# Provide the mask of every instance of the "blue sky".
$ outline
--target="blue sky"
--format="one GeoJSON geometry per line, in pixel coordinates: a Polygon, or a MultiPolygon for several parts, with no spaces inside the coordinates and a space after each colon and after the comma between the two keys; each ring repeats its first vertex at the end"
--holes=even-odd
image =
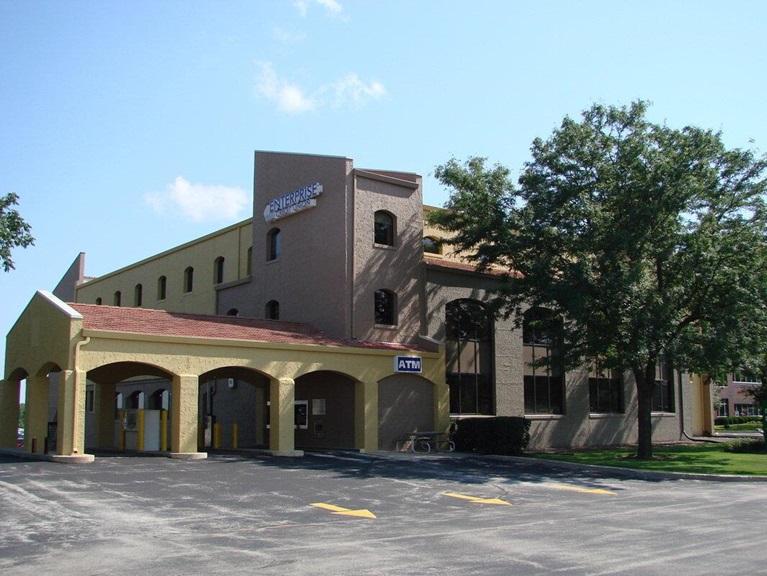
{"type": "Polygon", "coordinates": [[[486,156],[517,171],[526,160],[532,138],[546,137],[565,115],[576,115],[593,103],[626,104],[637,97],[652,101],[651,119],[677,127],[689,124],[720,130],[727,145],[766,150],[767,2],[757,1],[432,1],[279,0],[235,2],[155,1],[31,2],[0,0],[0,195],[15,191],[21,198],[20,211],[32,226],[37,245],[14,253],[17,270],[0,274],[0,326],[6,334],[36,289],[52,289],[79,251],[87,252],[87,274],[99,275],[249,216],[253,149],[263,149],[349,156],[361,167],[414,171],[425,176],[424,201],[440,205],[447,197],[429,174],[450,157],[486,156]]]}

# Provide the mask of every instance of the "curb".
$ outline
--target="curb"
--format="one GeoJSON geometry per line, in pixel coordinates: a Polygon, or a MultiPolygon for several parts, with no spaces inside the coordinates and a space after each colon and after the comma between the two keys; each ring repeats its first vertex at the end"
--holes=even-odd
{"type": "Polygon", "coordinates": [[[93,454],[60,455],[54,454],[34,454],[22,449],[0,449],[0,456],[8,456],[31,461],[44,461],[68,464],[86,464],[94,462],[95,458],[93,454]]]}
{"type": "Polygon", "coordinates": [[[731,475],[662,471],[639,470],[631,468],[577,463],[541,458],[495,455],[483,455],[482,458],[503,462],[511,462],[533,464],[537,462],[572,470],[592,470],[602,472],[610,472],[621,476],[644,480],[677,480],[684,479],[710,481],[725,482],[767,482],[767,475],[731,475]]]}

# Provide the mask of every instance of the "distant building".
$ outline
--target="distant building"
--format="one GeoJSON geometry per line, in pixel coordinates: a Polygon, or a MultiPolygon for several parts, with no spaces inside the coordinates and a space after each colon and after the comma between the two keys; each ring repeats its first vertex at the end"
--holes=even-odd
{"type": "Polygon", "coordinates": [[[761,380],[755,375],[746,371],[741,371],[726,375],[726,379],[716,391],[716,416],[754,416],[761,415],[761,408],[753,397],[748,392],[761,386],[761,380]]]}
{"type": "MultiPolygon", "coordinates": [[[[496,415],[525,416],[531,420],[531,445],[536,448],[629,444],[637,441],[635,386],[629,377],[592,367],[564,373],[557,358],[557,319],[541,308],[528,310],[519,329],[512,319],[493,319],[485,306],[506,272],[495,269],[480,273],[459,254],[452,253],[445,232],[425,224],[425,213],[436,208],[422,206],[422,177],[406,172],[355,168],[349,158],[265,152],[255,152],[253,217],[98,278],[85,278],[83,253],[77,258],[52,295],[38,292],[8,336],[5,379],[0,390],[0,415],[12,415],[20,381],[26,379],[30,422],[27,437],[54,443],[46,422],[54,417],[35,410],[33,404],[54,399],[57,453],[66,454],[92,448],[131,448],[192,454],[210,447],[264,447],[282,454],[305,448],[393,449],[412,431],[447,431],[451,420],[496,415]],[[551,359],[548,370],[532,366],[543,355],[551,359]],[[52,397],[50,379],[61,392],[52,397]]],[[[704,382],[659,364],[652,425],[656,442],[711,431],[711,395],[704,382]]]]}

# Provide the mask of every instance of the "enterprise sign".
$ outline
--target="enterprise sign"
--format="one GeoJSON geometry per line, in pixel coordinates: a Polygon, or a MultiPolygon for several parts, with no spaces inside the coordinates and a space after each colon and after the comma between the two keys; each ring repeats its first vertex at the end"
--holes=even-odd
{"type": "Polygon", "coordinates": [[[316,199],[323,191],[323,186],[318,182],[313,184],[305,186],[296,190],[282,195],[270,201],[266,206],[264,210],[264,218],[267,223],[280,219],[300,211],[316,206],[316,199]]]}
{"type": "Polygon", "coordinates": [[[395,371],[402,373],[422,373],[422,361],[421,357],[413,356],[395,356],[395,371]]]}

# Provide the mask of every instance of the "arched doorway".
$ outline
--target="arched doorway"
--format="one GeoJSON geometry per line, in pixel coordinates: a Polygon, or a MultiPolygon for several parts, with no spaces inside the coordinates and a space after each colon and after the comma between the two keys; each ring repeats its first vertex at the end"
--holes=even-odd
{"type": "Polygon", "coordinates": [[[331,371],[317,371],[298,377],[295,381],[295,447],[301,449],[307,448],[348,449],[355,448],[355,410],[356,380],[344,374],[331,371]]]}
{"type": "Polygon", "coordinates": [[[172,398],[170,391],[172,374],[156,366],[138,362],[118,362],[100,366],[87,372],[86,388],[85,441],[86,450],[131,450],[151,452],[168,450],[170,445],[171,408],[172,398]]]}
{"type": "Polygon", "coordinates": [[[199,404],[198,449],[202,451],[213,449],[241,449],[264,448],[269,447],[269,377],[257,371],[241,367],[224,367],[202,374],[199,378],[199,404]]]}

